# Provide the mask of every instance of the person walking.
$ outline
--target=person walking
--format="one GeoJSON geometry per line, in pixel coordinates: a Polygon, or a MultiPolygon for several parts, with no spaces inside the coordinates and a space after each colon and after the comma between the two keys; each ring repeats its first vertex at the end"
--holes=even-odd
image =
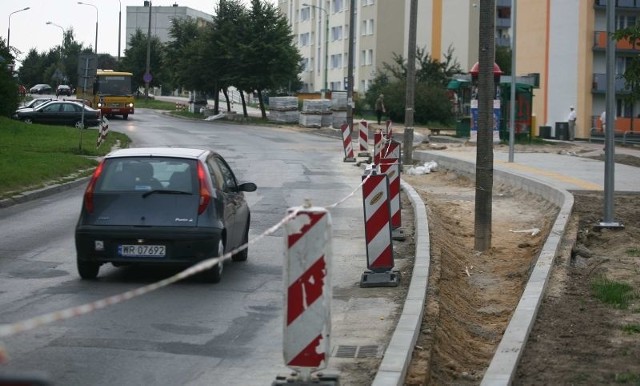
{"type": "Polygon", "coordinates": [[[380,126],[383,113],[387,113],[384,104],[384,98],[383,94],[380,94],[375,103],[375,107],[377,118],[377,122],[380,126]]]}
{"type": "Polygon", "coordinates": [[[570,111],[567,118],[568,124],[568,131],[569,141],[574,141],[575,137],[575,123],[577,118],[574,106],[570,106],[570,111]]]}
{"type": "Polygon", "coordinates": [[[602,112],[600,116],[601,125],[603,133],[606,131],[606,110],[602,112]]]}

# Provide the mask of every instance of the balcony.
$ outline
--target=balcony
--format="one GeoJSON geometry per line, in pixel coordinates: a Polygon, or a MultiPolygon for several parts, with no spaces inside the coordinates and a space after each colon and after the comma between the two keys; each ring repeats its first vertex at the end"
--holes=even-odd
{"type": "MultiPolygon", "coordinates": [[[[608,44],[609,40],[606,31],[594,31],[594,38],[593,51],[600,50],[604,51],[608,44]]],[[[621,40],[616,42],[616,51],[640,51],[640,41],[633,44],[628,40],[621,40]]]]}
{"type": "MultiPolygon", "coordinates": [[[[595,73],[597,74],[593,74],[592,87],[592,93],[605,93],[607,84],[606,74],[599,74],[595,73]]],[[[620,75],[616,75],[615,82],[615,92],[618,94],[626,94],[630,92],[627,90],[626,85],[624,78],[620,75]]]]}
{"type": "MultiPolygon", "coordinates": [[[[640,10],[640,0],[614,0],[617,8],[634,9],[636,9],[640,10]]],[[[602,8],[606,7],[607,3],[607,0],[594,0],[594,7],[598,8],[598,7],[602,8]]]]}

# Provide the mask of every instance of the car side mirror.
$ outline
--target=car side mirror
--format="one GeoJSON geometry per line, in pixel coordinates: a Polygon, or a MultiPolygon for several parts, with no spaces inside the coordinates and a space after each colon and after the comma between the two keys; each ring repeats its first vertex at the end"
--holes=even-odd
{"type": "Polygon", "coordinates": [[[253,192],[257,190],[257,186],[255,183],[249,182],[245,182],[238,185],[238,191],[251,192],[253,192]]]}

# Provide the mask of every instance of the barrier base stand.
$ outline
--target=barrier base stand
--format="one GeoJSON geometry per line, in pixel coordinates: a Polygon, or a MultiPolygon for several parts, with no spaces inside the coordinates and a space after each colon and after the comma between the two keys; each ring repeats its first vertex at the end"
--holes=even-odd
{"type": "Polygon", "coordinates": [[[294,372],[289,374],[280,374],[276,376],[276,380],[272,382],[272,386],[279,386],[283,385],[292,386],[339,386],[339,373],[322,372],[318,372],[311,375],[311,379],[307,380],[302,380],[298,373],[294,372]]]}
{"type": "Polygon", "coordinates": [[[356,156],[361,157],[366,157],[371,158],[371,156],[369,152],[361,152],[356,156]]]}
{"type": "Polygon", "coordinates": [[[345,157],[343,160],[343,162],[356,162],[356,159],[353,157],[345,157]]]}
{"type": "Polygon", "coordinates": [[[395,287],[399,285],[400,277],[400,272],[397,270],[393,270],[389,271],[381,272],[366,271],[362,274],[360,284],[360,288],[377,287],[395,287]]]}
{"type": "Polygon", "coordinates": [[[392,229],[392,239],[395,240],[402,241],[406,240],[406,237],[403,229],[399,228],[395,228],[397,229],[392,229]]]}

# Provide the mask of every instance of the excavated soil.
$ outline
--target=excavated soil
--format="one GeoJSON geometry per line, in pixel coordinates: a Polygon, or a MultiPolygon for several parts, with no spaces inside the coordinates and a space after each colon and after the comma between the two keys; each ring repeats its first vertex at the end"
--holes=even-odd
{"type": "MultiPolygon", "coordinates": [[[[423,323],[405,385],[479,384],[526,283],[529,272],[555,218],[557,209],[542,199],[505,186],[494,185],[491,250],[480,255],[474,252],[474,185],[467,179],[447,171],[438,171],[419,176],[404,175],[403,179],[414,187],[426,204],[431,242],[431,270],[423,323]]],[[[623,230],[594,229],[603,210],[602,192],[575,195],[575,204],[569,227],[562,244],[545,297],[518,368],[513,384],[640,384],[640,223],[640,194],[616,194],[615,207],[618,219],[624,226],[623,230]],[[630,303],[626,309],[616,309],[597,300],[591,288],[594,281],[603,278],[630,285],[632,289],[629,295],[630,303]]]]}

